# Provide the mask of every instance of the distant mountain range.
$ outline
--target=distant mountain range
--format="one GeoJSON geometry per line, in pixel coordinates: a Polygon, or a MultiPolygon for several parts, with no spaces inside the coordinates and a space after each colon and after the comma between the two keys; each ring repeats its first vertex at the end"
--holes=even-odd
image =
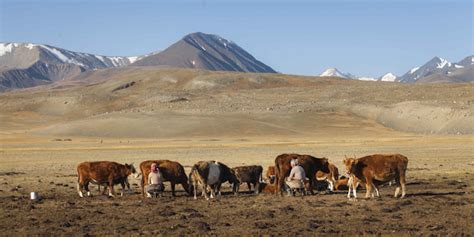
{"type": "MultiPolygon", "coordinates": [[[[112,68],[128,66],[141,67],[170,67],[189,68],[218,71],[257,72],[262,73],[276,73],[276,71],[255,58],[235,43],[216,35],[197,32],[187,35],[164,50],[140,56],[125,57],[117,56],[112,57],[71,51],[44,44],[20,43],[0,43],[0,92],[17,88],[23,88],[52,83],[59,80],[66,80],[77,76],[84,72],[107,68],[112,68]]],[[[388,73],[378,78],[356,76],[349,73],[344,73],[335,68],[328,69],[319,76],[327,76],[370,81],[384,81],[408,83],[466,82],[474,81],[473,56],[469,56],[457,63],[451,63],[439,57],[435,57],[422,66],[411,69],[402,76],[398,77],[392,73],[388,73]]]]}
{"type": "Polygon", "coordinates": [[[26,43],[0,43],[0,90],[15,88],[22,88],[51,83],[55,81],[67,79],[80,74],[85,71],[103,68],[118,67],[126,66],[140,58],[138,57],[112,57],[83,53],[75,52],[47,45],[26,43]]]}
{"type": "Polygon", "coordinates": [[[429,83],[452,82],[469,82],[474,81],[474,60],[473,56],[469,56],[457,63],[452,63],[439,57],[434,57],[422,66],[413,68],[399,78],[394,74],[389,72],[377,78],[367,77],[359,77],[352,74],[342,72],[335,68],[326,69],[320,76],[325,77],[339,77],[347,79],[352,79],[370,81],[386,81],[391,82],[414,83],[429,83]]]}
{"type": "Polygon", "coordinates": [[[97,69],[130,66],[156,66],[190,68],[209,70],[276,73],[272,68],[259,61],[235,43],[215,35],[206,34],[197,32],[186,36],[163,51],[154,52],[143,56],[123,57],[111,57],[71,51],[47,45],[27,43],[0,43],[0,91],[11,89],[29,87],[51,83],[58,80],[64,80],[77,76],[83,72],[97,69]]]}

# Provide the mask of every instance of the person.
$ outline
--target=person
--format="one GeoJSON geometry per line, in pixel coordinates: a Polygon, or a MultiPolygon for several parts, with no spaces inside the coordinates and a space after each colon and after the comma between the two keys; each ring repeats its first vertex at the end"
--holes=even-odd
{"type": "Polygon", "coordinates": [[[148,176],[148,184],[146,187],[147,196],[150,197],[155,196],[155,197],[159,195],[160,196],[164,189],[163,178],[163,177],[156,163],[152,163],[150,169],[151,167],[151,170],[148,176]]]}
{"type": "Polygon", "coordinates": [[[304,169],[298,164],[298,160],[297,159],[293,159],[289,162],[292,168],[290,172],[290,174],[285,183],[286,184],[286,188],[288,192],[288,196],[294,196],[294,190],[301,190],[304,195],[304,182],[306,179],[306,175],[304,169]]]}

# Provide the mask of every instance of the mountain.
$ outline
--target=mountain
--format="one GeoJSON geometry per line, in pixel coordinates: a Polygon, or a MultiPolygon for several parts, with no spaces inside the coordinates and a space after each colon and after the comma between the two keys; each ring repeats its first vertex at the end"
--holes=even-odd
{"type": "Polygon", "coordinates": [[[322,73],[318,76],[323,77],[338,77],[348,79],[360,80],[367,81],[377,81],[377,79],[370,77],[358,77],[352,74],[348,73],[344,73],[340,71],[336,68],[331,68],[327,69],[322,73]]]}
{"type": "Polygon", "coordinates": [[[143,58],[132,64],[135,66],[164,66],[184,68],[193,68],[217,71],[263,72],[268,73],[277,73],[272,68],[259,61],[235,43],[219,36],[198,32],[187,35],[180,40],[158,54],[143,58]]]}
{"type": "Polygon", "coordinates": [[[129,65],[141,57],[111,57],[71,51],[43,44],[21,43],[0,43],[0,91],[15,88],[22,88],[51,83],[52,82],[69,78],[78,75],[84,71],[100,69],[100,68],[119,67],[129,65]]]}
{"type": "Polygon", "coordinates": [[[347,74],[343,73],[336,68],[329,68],[324,71],[324,72],[319,75],[321,77],[338,77],[347,79],[351,79],[354,77],[350,74],[347,74]]]}
{"type": "Polygon", "coordinates": [[[473,66],[473,56],[469,56],[457,63],[452,63],[442,58],[438,57],[433,58],[423,65],[419,67],[416,67],[410,70],[401,77],[396,79],[398,82],[409,83],[429,83],[452,82],[467,82],[474,81],[473,66]]]}
{"type": "Polygon", "coordinates": [[[381,81],[392,82],[396,81],[397,77],[397,76],[392,73],[388,72],[390,73],[387,73],[379,78],[378,80],[381,81]]]}

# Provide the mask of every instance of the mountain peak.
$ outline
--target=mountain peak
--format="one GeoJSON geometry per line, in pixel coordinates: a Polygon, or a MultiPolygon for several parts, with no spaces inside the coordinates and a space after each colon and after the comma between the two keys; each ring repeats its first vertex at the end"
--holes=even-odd
{"type": "Polygon", "coordinates": [[[134,65],[143,66],[166,66],[184,68],[195,68],[208,70],[221,71],[259,72],[276,73],[272,68],[264,64],[256,59],[250,54],[233,42],[216,35],[199,32],[195,32],[187,35],[177,42],[158,54],[147,57],[137,61],[134,65]]]}
{"type": "Polygon", "coordinates": [[[396,81],[397,77],[396,75],[390,72],[389,72],[385,74],[378,79],[381,81],[385,81],[392,82],[396,81]]]}
{"type": "Polygon", "coordinates": [[[337,77],[346,78],[350,78],[348,74],[343,73],[336,68],[329,68],[324,71],[324,72],[319,75],[321,77],[337,77]]]}

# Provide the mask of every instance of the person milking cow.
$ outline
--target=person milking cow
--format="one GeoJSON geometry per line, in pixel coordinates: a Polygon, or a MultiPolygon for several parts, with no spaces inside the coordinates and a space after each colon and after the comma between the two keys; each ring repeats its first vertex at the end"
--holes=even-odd
{"type": "Polygon", "coordinates": [[[163,177],[161,172],[158,167],[157,163],[152,163],[150,168],[151,168],[150,172],[148,176],[148,184],[146,187],[147,197],[155,197],[160,196],[161,198],[161,195],[164,190],[163,177]]]}
{"type": "Polygon", "coordinates": [[[292,168],[290,172],[290,174],[285,182],[286,188],[288,192],[288,196],[293,196],[295,195],[295,191],[300,191],[304,195],[305,185],[304,183],[307,178],[304,170],[302,166],[299,165],[298,159],[293,159],[289,162],[292,168]]]}

